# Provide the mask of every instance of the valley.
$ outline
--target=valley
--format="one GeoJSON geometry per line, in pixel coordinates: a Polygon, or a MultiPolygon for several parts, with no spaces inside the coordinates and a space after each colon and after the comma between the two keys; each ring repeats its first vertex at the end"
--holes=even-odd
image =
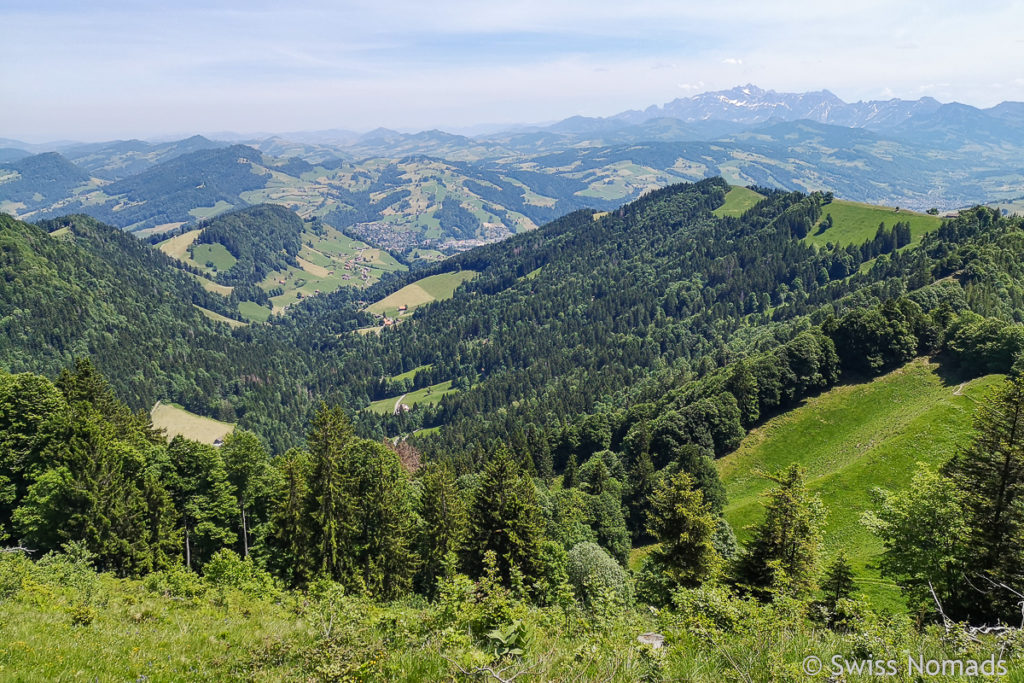
{"type": "Polygon", "coordinates": [[[955,3],[541,3],[253,3],[0,3],[4,40],[0,118],[0,681],[363,683],[715,683],[1024,681],[1024,77],[1023,2],[955,3]]]}
{"type": "MultiPolygon", "coordinates": [[[[580,635],[543,625],[570,618],[581,629],[599,617],[633,641],[639,629],[691,637],[677,622],[688,601],[720,600],[772,633],[787,623],[770,595],[805,605],[797,636],[820,647],[836,634],[811,616],[828,594],[817,587],[839,567],[850,576],[834,618],[907,620],[901,638],[916,638],[908,616],[928,607],[904,556],[893,555],[889,527],[865,525],[865,513],[889,516],[925,486],[954,486],[957,457],[985,445],[973,437],[988,406],[1015,400],[1011,383],[1024,341],[1019,323],[1024,279],[1019,220],[979,206],[948,218],[814,194],[735,186],[716,178],[662,188],[611,211],[579,210],[510,238],[411,264],[322,220],[271,203],[245,207],[141,238],[81,215],[30,224],[3,216],[2,300],[13,310],[0,327],[0,436],[13,444],[49,440],[25,451],[46,475],[25,474],[18,462],[0,459],[15,496],[13,512],[0,506],[0,530],[52,551],[77,578],[40,603],[22,588],[4,593],[23,620],[16,637],[52,640],[83,671],[135,670],[139,661],[81,660],[81,649],[58,632],[69,617],[99,643],[132,619],[146,625],[149,653],[180,650],[165,631],[182,618],[203,630],[213,611],[234,604],[247,610],[223,635],[228,644],[245,628],[301,654],[263,656],[263,645],[239,645],[241,670],[262,674],[356,661],[336,654],[309,656],[337,644],[321,630],[297,628],[284,605],[301,603],[324,618],[353,609],[342,630],[378,678],[414,668],[422,679],[450,669],[449,656],[491,658],[484,634],[457,645],[435,643],[424,626],[416,648],[382,646],[388,619],[439,620],[471,635],[496,595],[550,648],[575,648],[580,635]],[[122,530],[82,538],[88,562],[62,554],[52,535],[70,509],[85,518],[96,514],[106,505],[122,530]],[[783,578],[772,578],[772,527],[786,509],[806,520],[798,541],[811,558],[783,578]],[[691,570],[665,520],[705,528],[704,545],[684,546],[686,555],[709,560],[691,570]],[[330,519],[354,524],[333,546],[352,565],[331,565],[323,550],[330,519]],[[70,486],[91,491],[93,466],[107,467],[119,483],[78,499],[70,486]],[[521,525],[500,560],[491,525],[521,525]],[[49,480],[63,502],[58,509],[37,496],[49,480]],[[513,594],[516,572],[529,572],[530,588],[513,594]],[[145,516],[122,513],[113,496],[122,496],[145,516]],[[352,512],[322,513],[322,499],[352,512]],[[50,448],[64,466],[38,460],[50,448]],[[131,533],[148,544],[112,542],[131,533]],[[333,489],[330,467],[344,474],[333,489]]],[[[695,665],[721,671],[758,636],[724,627],[716,651],[671,664],[679,676],[695,665]]],[[[166,664],[167,677],[196,666],[217,678],[232,655],[204,645],[166,664]]],[[[14,573],[51,587],[49,563],[0,555],[0,578],[14,573]]],[[[45,669],[32,652],[10,651],[2,662],[45,669]]],[[[615,665],[604,647],[591,660],[596,671],[615,665]]],[[[953,584],[942,584],[951,609],[959,609],[953,584]]]]}

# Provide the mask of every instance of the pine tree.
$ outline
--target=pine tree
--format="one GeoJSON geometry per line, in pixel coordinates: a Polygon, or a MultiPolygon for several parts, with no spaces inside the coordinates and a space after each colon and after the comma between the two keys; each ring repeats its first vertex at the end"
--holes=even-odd
{"type": "Polygon", "coordinates": [[[352,500],[353,476],[345,457],[345,450],[354,437],[351,423],[340,407],[328,407],[324,405],[315,415],[307,439],[311,457],[312,472],[307,500],[307,508],[312,536],[311,552],[317,572],[339,582],[345,582],[355,575],[352,559],[348,554],[355,531],[354,525],[356,501],[352,500]]]}
{"type": "Polygon", "coordinates": [[[432,463],[424,469],[420,479],[421,487],[418,510],[419,514],[418,549],[422,561],[418,582],[420,590],[428,594],[433,594],[438,578],[442,576],[445,558],[450,553],[458,554],[462,551],[467,531],[467,518],[464,504],[458,490],[454,475],[447,465],[432,463]]]}
{"type": "Polygon", "coordinates": [[[313,551],[307,506],[311,471],[310,457],[308,453],[295,449],[291,449],[275,461],[278,485],[272,508],[273,512],[270,518],[269,529],[265,542],[266,565],[277,575],[283,577],[290,586],[302,586],[313,577],[313,567],[310,559],[313,551]]]}
{"type": "Polygon", "coordinates": [[[812,588],[821,541],[821,529],[825,513],[819,498],[810,494],[806,489],[803,469],[794,463],[780,475],[767,477],[778,485],[766,494],[765,517],[753,530],[752,539],[740,558],[737,569],[737,579],[761,596],[765,596],[775,589],[791,594],[801,594],[812,588]]]}
{"type": "Polygon", "coordinates": [[[525,476],[507,449],[502,446],[487,464],[475,492],[470,514],[470,531],[467,547],[467,568],[473,576],[482,575],[484,568],[484,556],[489,551],[495,552],[501,574],[508,581],[514,566],[530,581],[540,574],[539,562],[542,537],[543,521],[533,482],[525,476]]]}
{"type": "MultiPolygon", "coordinates": [[[[975,420],[976,436],[970,445],[956,454],[944,469],[963,493],[970,531],[969,542],[973,549],[972,568],[996,582],[1014,582],[1024,561],[1024,377],[1007,381],[995,395],[981,407],[975,420]]],[[[1006,591],[991,593],[993,608],[1005,619],[1015,608],[1012,594],[1006,591]]]]}
{"type": "Polygon", "coordinates": [[[835,613],[837,604],[840,600],[849,599],[855,589],[854,574],[845,551],[841,550],[826,571],[821,587],[823,594],[823,604],[830,613],[835,613]]]}
{"type": "Polygon", "coordinates": [[[568,464],[563,472],[562,481],[562,488],[568,488],[575,487],[578,482],[578,467],[575,452],[569,456],[568,464]]]}
{"type": "Polygon", "coordinates": [[[709,504],[705,502],[702,491],[696,487],[693,478],[685,472],[679,472],[663,480],[650,499],[651,508],[648,519],[648,531],[660,544],[652,553],[655,563],[678,585],[692,587],[701,584],[712,576],[720,565],[721,560],[713,545],[718,526],[709,504]]]}

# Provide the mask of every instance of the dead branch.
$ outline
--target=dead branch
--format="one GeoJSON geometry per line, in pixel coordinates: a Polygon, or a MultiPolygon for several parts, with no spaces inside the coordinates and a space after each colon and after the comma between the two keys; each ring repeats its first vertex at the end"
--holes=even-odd
{"type": "Polygon", "coordinates": [[[457,661],[442,654],[441,656],[452,665],[457,668],[462,675],[473,678],[485,674],[494,679],[500,683],[511,683],[521,676],[530,675],[535,674],[543,659],[533,667],[526,667],[514,672],[509,677],[507,672],[520,663],[514,660],[503,667],[478,666],[468,670],[462,667],[457,661]]]}

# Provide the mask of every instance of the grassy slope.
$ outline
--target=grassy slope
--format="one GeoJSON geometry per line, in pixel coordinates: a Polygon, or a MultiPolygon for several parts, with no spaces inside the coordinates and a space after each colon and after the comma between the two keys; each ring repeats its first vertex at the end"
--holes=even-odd
{"type": "MultiPolygon", "coordinates": [[[[411,407],[418,404],[431,405],[438,403],[446,395],[457,392],[452,388],[450,380],[407,393],[402,399],[402,403],[411,407]]],[[[365,409],[380,414],[387,414],[393,412],[399,396],[395,396],[373,402],[365,409]]]]}
{"type": "Polygon", "coordinates": [[[221,439],[234,430],[234,425],[194,414],[178,406],[169,403],[157,402],[151,411],[151,417],[154,427],[166,430],[168,438],[178,435],[204,443],[211,444],[216,440],[221,439]]]}
{"type": "Polygon", "coordinates": [[[411,313],[414,308],[430,302],[444,300],[450,298],[459,285],[477,275],[475,271],[464,270],[455,272],[438,274],[424,278],[402,288],[377,302],[369,305],[366,310],[372,313],[397,318],[399,306],[404,305],[409,306],[405,314],[411,313]]]}
{"type": "Polygon", "coordinates": [[[425,364],[427,365],[422,365],[400,374],[389,377],[390,381],[399,381],[407,379],[409,380],[413,380],[417,372],[431,368],[432,364],[425,364]]]}
{"type": "Polygon", "coordinates": [[[168,239],[161,242],[156,245],[158,249],[170,257],[183,261],[187,261],[189,250],[192,244],[202,231],[201,229],[195,229],[168,239]]]}
{"type": "Polygon", "coordinates": [[[231,328],[244,327],[247,323],[232,319],[218,313],[194,304],[192,305],[199,310],[208,318],[212,320],[227,323],[231,328]]]}
{"type": "Polygon", "coordinates": [[[300,268],[290,267],[285,270],[272,272],[258,285],[266,291],[280,288],[284,293],[271,297],[275,312],[279,312],[292,303],[302,298],[331,293],[344,286],[367,287],[378,282],[383,275],[390,272],[406,270],[406,266],[398,262],[388,253],[351,238],[328,225],[323,235],[319,235],[309,232],[303,234],[303,246],[297,260],[300,268]],[[363,279],[364,268],[367,275],[363,279]]]}
{"type": "Polygon", "coordinates": [[[918,243],[922,235],[938,228],[942,221],[941,217],[901,209],[897,212],[894,208],[871,205],[837,199],[822,208],[822,221],[826,215],[831,214],[833,219],[833,227],[822,233],[817,232],[821,222],[813,228],[807,238],[808,242],[822,246],[829,242],[842,245],[853,243],[859,244],[874,237],[880,223],[885,223],[888,228],[898,221],[909,222],[913,239],[911,244],[918,243]]]}
{"type": "Polygon", "coordinates": [[[239,314],[248,321],[262,322],[266,322],[272,313],[271,309],[265,307],[251,301],[240,301],[238,305],[239,314]]]}
{"type": "Polygon", "coordinates": [[[211,262],[215,270],[222,272],[227,271],[236,264],[237,260],[222,244],[217,243],[213,244],[203,244],[192,246],[192,260],[204,266],[211,262]]]}
{"type": "Polygon", "coordinates": [[[732,216],[738,217],[754,206],[757,202],[763,199],[763,195],[742,186],[733,186],[726,195],[724,204],[714,211],[713,214],[718,217],[732,216]]]}
{"type": "Polygon", "coordinates": [[[729,499],[725,514],[741,541],[750,535],[745,527],[759,520],[762,513],[760,494],[772,485],[757,472],[778,472],[795,460],[806,468],[811,489],[819,494],[829,511],[826,527],[826,554],[831,556],[839,545],[845,546],[861,579],[861,588],[880,604],[898,605],[898,591],[878,579],[877,574],[867,566],[880,549],[878,542],[859,522],[860,514],[871,506],[870,491],[875,486],[899,488],[907,484],[917,461],[937,464],[944,461],[969,437],[971,420],[976,404],[1000,379],[996,376],[975,379],[964,386],[961,395],[953,395],[960,385],[954,380],[944,382],[936,365],[920,358],[905,367],[867,383],[841,386],[808,400],[795,409],[773,419],[749,434],[738,450],[717,462],[729,499]]]}

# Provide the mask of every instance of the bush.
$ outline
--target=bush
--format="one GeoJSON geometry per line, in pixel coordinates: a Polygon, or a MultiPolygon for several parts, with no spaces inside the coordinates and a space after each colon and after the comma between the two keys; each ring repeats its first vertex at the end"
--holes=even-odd
{"type": "Polygon", "coordinates": [[[207,585],[196,573],[180,565],[174,565],[169,569],[149,574],[144,580],[146,588],[151,592],[174,598],[190,599],[202,597],[206,593],[207,585]]]}
{"type": "Polygon", "coordinates": [[[624,605],[633,604],[633,588],[628,574],[607,552],[595,543],[580,543],[573,547],[568,553],[568,576],[576,595],[588,608],[596,608],[599,596],[609,593],[624,605]]]}
{"type": "Polygon", "coordinates": [[[28,577],[32,567],[31,561],[25,554],[16,552],[1,552],[0,557],[0,601],[14,597],[21,590],[24,579],[28,577]]]}
{"type": "Polygon", "coordinates": [[[204,565],[204,578],[211,585],[215,587],[230,587],[235,588],[253,597],[272,597],[279,591],[272,576],[267,572],[256,566],[250,558],[241,559],[234,551],[227,549],[222,549],[213,555],[209,561],[204,565]]]}
{"type": "Polygon", "coordinates": [[[644,604],[660,607],[668,605],[671,601],[672,591],[678,586],[673,580],[662,568],[656,558],[649,554],[642,558],[639,567],[635,573],[635,586],[637,599],[644,604]]]}

